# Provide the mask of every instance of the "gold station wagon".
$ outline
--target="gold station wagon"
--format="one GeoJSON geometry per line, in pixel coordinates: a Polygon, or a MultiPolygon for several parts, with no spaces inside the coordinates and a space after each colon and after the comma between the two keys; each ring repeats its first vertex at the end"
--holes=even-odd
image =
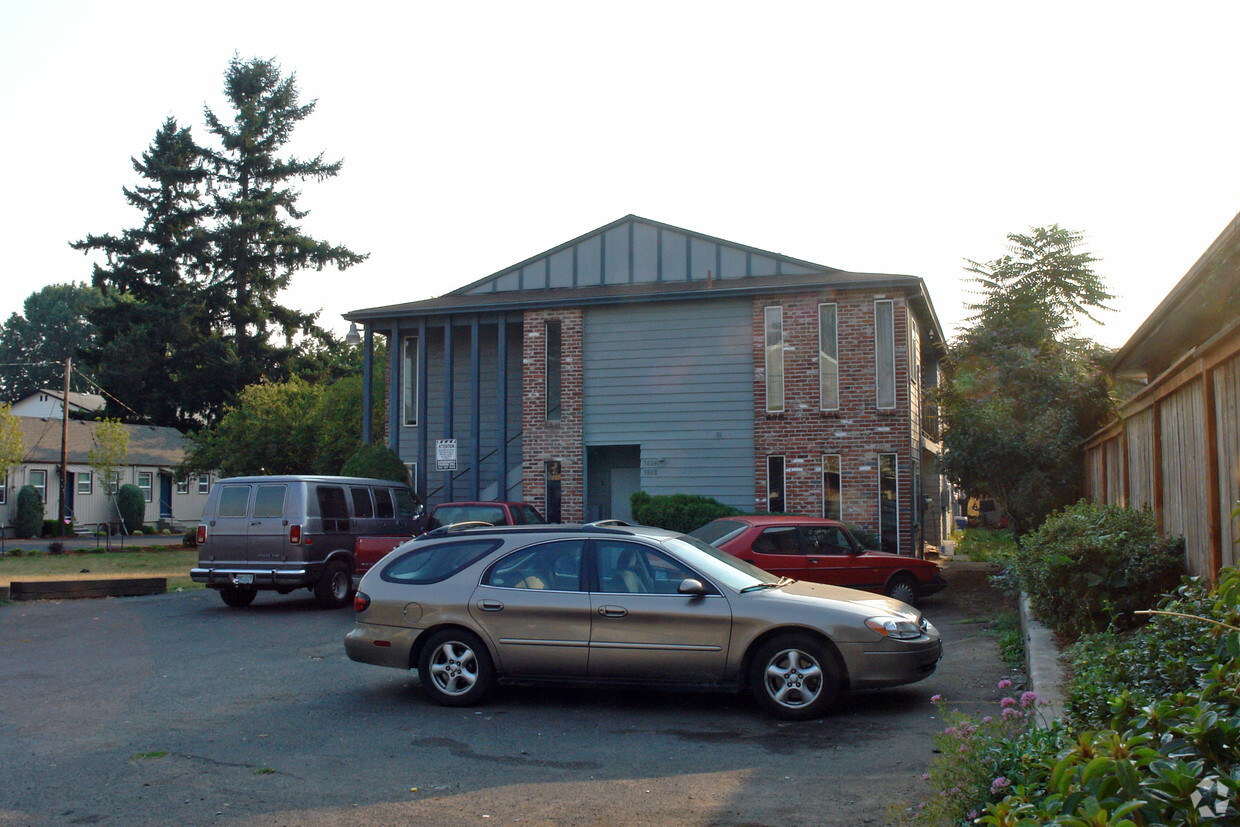
{"type": "Polygon", "coordinates": [[[417,671],[424,691],[439,704],[464,707],[481,701],[495,682],[524,683],[548,681],[749,690],[763,709],[781,718],[802,719],[820,716],[843,690],[902,685],[922,680],[933,672],[943,652],[939,634],[917,610],[896,600],[854,590],[774,576],[694,538],[647,526],[553,526],[441,529],[398,546],[364,576],[355,599],[356,624],[345,640],[346,653],[354,661],[417,671]]]}

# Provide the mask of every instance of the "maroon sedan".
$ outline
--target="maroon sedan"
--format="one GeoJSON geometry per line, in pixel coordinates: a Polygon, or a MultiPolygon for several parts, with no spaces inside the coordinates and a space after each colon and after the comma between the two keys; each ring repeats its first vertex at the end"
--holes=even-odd
{"type": "Polygon", "coordinates": [[[864,549],[841,523],[826,519],[792,515],[770,514],[720,518],[694,531],[691,535],[776,575],[882,593],[912,605],[919,599],[945,589],[946,583],[934,562],[890,553],[864,549]]]}

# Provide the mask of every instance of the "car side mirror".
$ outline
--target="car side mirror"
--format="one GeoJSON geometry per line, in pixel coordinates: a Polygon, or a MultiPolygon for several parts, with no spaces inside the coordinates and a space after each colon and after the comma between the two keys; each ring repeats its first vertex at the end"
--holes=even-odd
{"type": "Polygon", "coordinates": [[[701,596],[706,594],[706,589],[703,583],[697,579],[689,578],[682,581],[678,588],[678,593],[684,595],[701,596]]]}

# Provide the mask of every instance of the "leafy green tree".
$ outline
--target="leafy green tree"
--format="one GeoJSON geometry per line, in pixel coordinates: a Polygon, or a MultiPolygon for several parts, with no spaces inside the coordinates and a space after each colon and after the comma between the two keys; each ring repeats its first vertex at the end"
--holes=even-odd
{"type": "Polygon", "coordinates": [[[220,118],[209,107],[204,110],[208,131],[219,140],[220,148],[209,153],[216,222],[211,232],[212,252],[210,283],[214,306],[225,308],[224,323],[236,349],[235,388],[286,377],[286,363],[298,353],[297,336],[309,337],[327,345],[331,340],[315,323],[317,314],[298,312],[275,301],[297,271],[311,267],[320,270],[331,264],[343,269],[366,259],[350,249],[311,238],[296,223],[308,214],[296,206],[300,192],[293,184],[311,179],[319,181],[338,175],[343,162],[325,163],[322,153],[309,160],[281,156],[295,126],[312,113],[316,102],[301,104],[294,74],[284,78],[275,61],[234,57],[225,74],[224,92],[233,110],[231,123],[220,118]]]}
{"type": "Polygon", "coordinates": [[[1083,471],[1082,441],[1110,418],[1113,409],[1103,368],[1107,353],[1092,342],[1070,336],[1079,316],[1101,308],[1109,297],[1093,268],[1094,256],[1078,250],[1082,235],[1053,226],[1009,235],[1009,255],[985,264],[967,260],[967,270],[975,275],[981,300],[973,306],[972,325],[954,341],[939,399],[944,426],[944,473],[969,492],[990,494],[1003,505],[1017,539],[1037,525],[1050,513],[1080,497],[1083,471]]]}
{"type": "Polygon", "coordinates": [[[10,471],[20,465],[25,455],[25,450],[20,422],[18,418],[11,412],[11,404],[0,404],[0,485],[7,485],[7,478],[10,471]]]}
{"type": "Polygon", "coordinates": [[[116,495],[116,482],[119,477],[119,469],[127,463],[129,441],[128,432],[120,421],[115,419],[105,419],[96,423],[92,432],[92,443],[87,455],[88,463],[101,481],[107,494],[116,495]]]}
{"type": "MultiPolygon", "coordinates": [[[[81,349],[91,345],[96,335],[96,329],[90,317],[92,310],[104,303],[99,290],[85,284],[70,283],[49,285],[29,295],[23,303],[24,314],[13,313],[0,328],[0,400],[13,402],[30,395],[44,387],[63,388],[65,359],[73,356],[81,349]]],[[[75,390],[87,390],[76,377],[70,387],[75,390]]]]}
{"type": "Polygon", "coordinates": [[[384,445],[373,443],[358,448],[339,470],[340,474],[347,476],[366,477],[391,480],[404,483],[410,483],[408,469],[398,456],[384,445]]]}
{"type": "Polygon", "coordinates": [[[185,471],[217,471],[226,476],[257,474],[288,474],[315,472],[315,414],[324,389],[295,377],[287,382],[253,384],[242,391],[235,406],[230,406],[216,426],[190,435],[190,449],[183,464],[185,471]]]}
{"type": "Polygon", "coordinates": [[[30,485],[25,485],[18,491],[17,510],[14,526],[15,536],[22,538],[28,538],[39,537],[42,533],[44,517],[44,504],[37,489],[30,485]]]}

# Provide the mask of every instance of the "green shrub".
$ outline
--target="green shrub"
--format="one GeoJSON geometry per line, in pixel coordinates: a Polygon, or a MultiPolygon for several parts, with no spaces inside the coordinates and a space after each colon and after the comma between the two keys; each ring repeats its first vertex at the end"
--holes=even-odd
{"type": "Polygon", "coordinates": [[[15,536],[22,538],[34,538],[40,536],[43,525],[44,513],[44,505],[37,489],[32,486],[28,485],[22,487],[18,493],[16,518],[14,524],[15,536]]]}
{"type": "Polygon", "coordinates": [[[126,484],[121,486],[117,494],[117,506],[127,533],[133,534],[141,530],[145,513],[145,499],[142,489],[132,484],[126,484]]]}
{"type": "Polygon", "coordinates": [[[1058,633],[1071,641],[1087,632],[1099,632],[1111,627],[1126,628],[1133,624],[1132,611],[1151,609],[1159,596],[1175,588],[1184,572],[1183,540],[1159,536],[1150,512],[1111,506],[1096,506],[1083,501],[1048,518],[1038,530],[1025,537],[1019,549],[1008,558],[1012,577],[1029,598],[1035,613],[1058,633]]]}
{"type": "Polygon", "coordinates": [[[196,539],[197,531],[196,527],[187,530],[182,537],[182,542],[186,547],[195,548],[197,547],[197,543],[196,539]]]}
{"type": "Polygon", "coordinates": [[[388,448],[381,444],[374,443],[360,447],[346,462],[340,472],[343,476],[365,477],[396,481],[406,484],[410,483],[408,470],[402,460],[388,448]]]}
{"type": "Polygon", "coordinates": [[[734,515],[738,511],[711,498],[699,495],[676,494],[672,495],[653,495],[639,490],[631,495],[630,501],[633,518],[638,524],[663,528],[684,533],[688,533],[717,518],[734,515]]]}

